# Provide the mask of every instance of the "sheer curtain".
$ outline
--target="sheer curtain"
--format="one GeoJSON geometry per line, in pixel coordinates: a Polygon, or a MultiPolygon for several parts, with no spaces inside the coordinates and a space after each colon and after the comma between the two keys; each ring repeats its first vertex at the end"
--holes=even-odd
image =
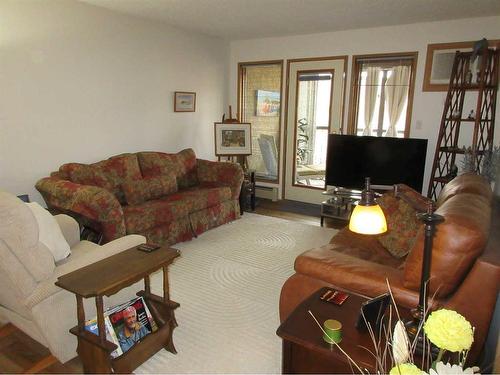
{"type": "Polygon", "coordinates": [[[364,117],[365,127],[362,135],[371,135],[371,125],[375,111],[375,106],[377,98],[378,87],[378,80],[380,71],[380,67],[369,67],[366,69],[367,75],[365,89],[364,117]]]}
{"type": "Polygon", "coordinates": [[[389,122],[389,126],[384,136],[393,137],[397,136],[396,124],[403,111],[407,100],[410,75],[410,66],[396,66],[392,71],[391,75],[387,80],[384,88],[385,92],[385,106],[388,114],[389,122]]]}

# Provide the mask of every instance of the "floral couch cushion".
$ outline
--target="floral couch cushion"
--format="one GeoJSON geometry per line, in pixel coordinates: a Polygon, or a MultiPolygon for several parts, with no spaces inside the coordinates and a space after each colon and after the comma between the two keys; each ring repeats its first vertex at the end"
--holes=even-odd
{"type": "Polygon", "coordinates": [[[183,202],[189,213],[191,213],[211,207],[215,206],[225,201],[231,200],[231,188],[218,186],[215,184],[205,183],[198,186],[183,190],[165,197],[161,199],[170,202],[183,202]]]}
{"type": "Polygon", "coordinates": [[[109,179],[106,176],[102,170],[91,165],[76,163],[68,163],[60,167],[60,172],[64,173],[72,182],[83,185],[88,185],[101,187],[111,192],[113,189],[113,185],[109,179]]]}
{"type": "Polygon", "coordinates": [[[156,227],[179,219],[188,215],[188,209],[184,202],[171,202],[163,200],[151,200],[138,205],[128,206],[123,207],[123,211],[127,233],[140,233],[148,229],[156,227]]]}
{"type": "Polygon", "coordinates": [[[121,186],[123,182],[143,179],[136,154],[121,154],[93,164],[68,163],[60,167],[59,172],[63,175],[67,176],[71,181],[79,184],[97,186],[104,188],[113,193],[121,204],[126,204],[126,200],[121,186]]]}
{"type": "Polygon", "coordinates": [[[417,218],[415,209],[408,203],[405,200],[395,197],[393,193],[387,193],[377,200],[383,211],[386,217],[388,229],[386,233],[382,234],[377,237],[378,241],[396,258],[402,258],[406,256],[413,246],[416,240],[418,231],[423,224],[417,218]]]}
{"type": "Polygon", "coordinates": [[[170,154],[158,152],[141,152],[137,154],[141,170],[144,177],[151,177],[174,172],[177,178],[177,182],[179,189],[191,187],[198,184],[196,155],[192,149],[185,149],[176,154],[170,154]]]}
{"type": "Polygon", "coordinates": [[[125,181],[138,180],[142,179],[142,176],[136,154],[121,154],[93,164],[91,165],[102,171],[113,186],[112,192],[117,198],[121,204],[125,204],[126,200],[121,186],[125,181]]]}
{"type": "Polygon", "coordinates": [[[177,192],[177,184],[176,177],[174,173],[152,177],[147,177],[143,179],[126,181],[121,185],[127,202],[130,205],[140,204],[147,201],[161,198],[162,197],[177,192]]]}

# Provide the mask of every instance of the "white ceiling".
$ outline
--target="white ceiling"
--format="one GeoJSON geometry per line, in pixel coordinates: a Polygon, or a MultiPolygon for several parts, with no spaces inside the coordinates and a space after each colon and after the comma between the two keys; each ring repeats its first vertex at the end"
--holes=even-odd
{"type": "Polygon", "coordinates": [[[87,3],[129,14],[158,20],[183,29],[230,40],[312,33],[341,30],[463,18],[500,15],[500,0],[80,0],[87,3]]]}

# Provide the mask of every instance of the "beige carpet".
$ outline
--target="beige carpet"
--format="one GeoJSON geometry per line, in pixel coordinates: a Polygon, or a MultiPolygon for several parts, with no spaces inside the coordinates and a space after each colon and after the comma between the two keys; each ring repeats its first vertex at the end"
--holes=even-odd
{"type": "MultiPolygon", "coordinates": [[[[281,287],[286,279],[293,273],[293,262],[297,255],[310,248],[328,243],[335,230],[323,228],[261,215],[245,213],[241,219],[204,233],[196,239],[175,246],[183,253],[170,268],[171,298],[181,304],[176,314],[179,325],[174,332],[174,341],[178,354],[174,355],[164,350],[159,352],[135,371],[135,373],[281,373],[281,340],[274,334],[279,325],[278,304],[281,287]]],[[[156,273],[152,279],[153,291],[161,295],[161,274],[156,273]]]]}

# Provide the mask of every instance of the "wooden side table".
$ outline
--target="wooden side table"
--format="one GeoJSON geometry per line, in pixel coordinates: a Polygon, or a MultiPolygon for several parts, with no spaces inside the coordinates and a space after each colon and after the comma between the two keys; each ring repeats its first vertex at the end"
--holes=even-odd
{"type": "Polygon", "coordinates": [[[166,247],[147,253],[138,250],[134,247],[58,278],[56,285],[71,292],[76,295],[78,324],[69,331],[78,337],[78,346],[77,351],[82,361],[85,373],[130,373],[163,347],[170,352],[176,353],[172,338],[173,330],[177,325],[173,311],[180,305],[170,300],[169,294],[168,271],[168,266],[174,259],[180,255],[178,250],[166,247]],[[106,340],[104,319],[103,296],[110,296],[118,292],[122,289],[137,282],[144,278],[144,290],[136,294],[143,297],[158,327],[157,331],[146,336],[125,353],[117,358],[111,358],[110,354],[116,349],[116,345],[106,340]],[[83,303],[83,298],[94,297],[96,302],[99,337],[85,330],[85,313],[83,303]],[[163,268],[163,298],[150,293],[150,274],[163,268]]]}
{"type": "Polygon", "coordinates": [[[341,322],[343,338],[339,346],[362,368],[368,369],[371,373],[375,373],[375,358],[363,347],[373,350],[373,344],[368,332],[360,331],[355,327],[360,311],[361,304],[368,299],[349,292],[349,298],[340,306],[319,300],[328,288],[322,288],[303,301],[278,328],[277,333],[282,339],[283,350],[282,355],[282,370],[283,374],[294,373],[353,373],[350,362],[338,348],[325,342],[322,338],[323,333],[307,311],[311,310],[321,324],[328,319],[335,319],[341,322]]]}

